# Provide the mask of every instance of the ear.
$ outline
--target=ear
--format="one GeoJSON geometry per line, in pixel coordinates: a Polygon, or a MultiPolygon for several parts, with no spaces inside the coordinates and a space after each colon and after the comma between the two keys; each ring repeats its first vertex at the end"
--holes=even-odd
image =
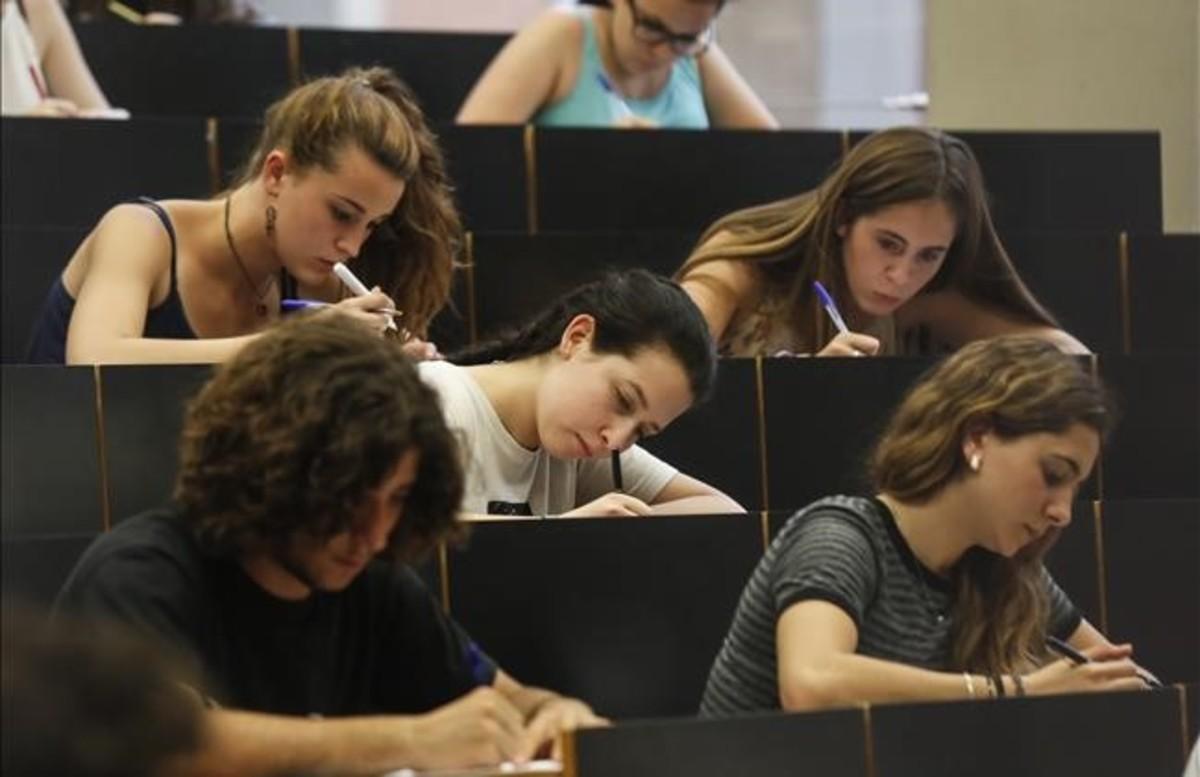
{"type": "Polygon", "coordinates": [[[579,353],[590,351],[592,339],[594,335],[596,322],[593,316],[589,314],[578,314],[570,321],[564,329],[560,339],[559,352],[564,359],[569,359],[579,353]]]}
{"type": "Polygon", "coordinates": [[[964,429],[962,444],[962,452],[964,460],[969,461],[976,455],[982,454],[985,444],[986,438],[990,435],[991,429],[990,425],[981,419],[968,421],[964,429]]]}
{"type": "Polygon", "coordinates": [[[270,197],[278,196],[282,187],[282,179],[288,171],[289,159],[287,152],[281,149],[273,149],[264,159],[262,167],[261,176],[265,190],[270,197]]]}

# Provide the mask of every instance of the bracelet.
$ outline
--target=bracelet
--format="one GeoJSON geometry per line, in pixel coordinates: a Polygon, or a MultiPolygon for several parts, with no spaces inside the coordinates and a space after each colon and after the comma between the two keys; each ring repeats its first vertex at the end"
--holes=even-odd
{"type": "Polygon", "coordinates": [[[1014,685],[1014,696],[1026,696],[1026,690],[1021,675],[1015,673],[1011,675],[1014,685]]]}
{"type": "Polygon", "coordinates": [[[963,676],[968,692],[970,700],[976,700],[976,692],[973,678],[969,673],[964,671],[963,676]]]}

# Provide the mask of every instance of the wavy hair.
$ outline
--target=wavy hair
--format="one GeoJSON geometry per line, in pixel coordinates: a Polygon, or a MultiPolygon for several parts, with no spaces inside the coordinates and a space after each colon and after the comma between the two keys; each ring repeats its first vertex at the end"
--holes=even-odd
{"type": "Polygon", "coordinates": [[[709,226],[675,277],[721,287],[721,283],[703,272],[704,264],[722,259],[753,263],[767,288],[785,300],[793,318],[791,322],[809,348],[814,351],[834,335],[813,292],[813,281],[821,281],[840,299],[849,295],[838,229],[883,208],[907,202],[936,199],[946,203],[956,219],[955,237],[938,272],[920,294],[953,287],[977,302],[1034,324],[1058,326],[1053,316],[1039,304],[1020,279],[992,224],[981,170],[970,148],[960,139],[932,128],[900,127],[878,131],[855,145],[817,188],[792,197],[730,213],[709,226]]]}
{"type": "Polygon", "coordinates": [[[583,285],[564,295],[520,327],[502,333],[496,338],[464,349],[449,357],[450,361],[462,365],[482,364],[498,361],[512,361],[535,356],[551,351],[558,345],[563,332],[572,319],[581,314],[591,315],[596,322],[592,349],[597,353],[612,353],[630,357],[643,348],[662,346],[681,364],[687,376],[694,403],[702,402],[709,394],[715,381],[717,360],[715,348],[701,312],[677,283],[644,270],[608,273],[600,279],[583,285]]]}
{"type": "Polygon", "coordinates": [[[299,531],[327,538],[350,528],[370,491],[378,487],[406,451],[420,452],[419,470],[385,554],[402,559],[416,559],[443,538],[452,535],[464,488],[455,439],[446,427],[437,397],[422,381],[396,341],[378,338],[340,316],[308,316],[284,323],[261,336],[220,369],[189,405],[183,429],[175,494],[205,548],[219,555],[234,556],[279,548],[299,531]]]}
{"type": "Polygon", "coordinates": [[[463,229],[441,149],[412,91],[388,68],[376,67],[368,69],[351,68],[339,76],[319,78],[295,89],[267,110],[262,134],[239,175],[239,184],[248,182],[259,176],[266,158],[273,149],[284,149],[300,171],[316,165],[332,172],[339,152],[352,143],[378,163],[407,184],[398,206],[385,223],[370,235],[353,261],[355,271],[369,285],[379,284],[405,313],[406,327],[423,337],[433,316],[448,302],[455,265],[463,244],[463,229]]]}
{"type": "MultiPolygon", "coordinates": [[[[969,472],[960,447],[970,429],[981,426],[1005,440],[1036,433],[1062,433],[1075,424],[1084,424],[1105,438],[1114,422],[1111,401],[1099,380],[1074,357],[1064,354],[1051,344],[1031,336],[1009,336],[973,342],[930,370],[909,392],[891,418],[870,459],[870,476],[875,489],[903,502],[924,503],[969,472]]],[[[1055,528],[1010,559],[976,547],[968,551],[955,569],[956,597],[951,649],[953,667],[990,674],[1018,672],[1040,664],[1049,609],[1044,586],[1043,558],[1060,533],[1055,528]]]]}

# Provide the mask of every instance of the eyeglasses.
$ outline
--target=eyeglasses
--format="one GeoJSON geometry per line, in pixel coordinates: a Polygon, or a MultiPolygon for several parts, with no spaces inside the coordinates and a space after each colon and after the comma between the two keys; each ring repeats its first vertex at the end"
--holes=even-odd
{"type": "Polygon", "coordinates": [[[639,41],[649,45],[668,44],[675,54],[681,56],[697,56],[705,51],[711,44],[715,37],[715,19],[704,30],[696,34],[682,34],[674,32],[668,28],[658,19],[649,15],[644,15],[637,9],[636,0],[627,0],[633,20],[633,36],[639,41]]]}

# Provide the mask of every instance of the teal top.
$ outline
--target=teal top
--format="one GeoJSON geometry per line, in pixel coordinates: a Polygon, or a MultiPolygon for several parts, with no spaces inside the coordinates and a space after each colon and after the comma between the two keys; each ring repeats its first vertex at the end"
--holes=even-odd
{"type": "Polygon", "coordinates": [[[607,78],[601,62],[592,15],[586,7],[572,10],[584,24],[584,45],[577,79],[572,90],[562,101],[544,108],[534,116],[533,123],[540,126],[583,127],[610,127],[625,114],[622,102],[637,116],[650,119],[663,128],[707,129],[709,125],[698,66],[694,57],[679,57],[673,65],[668,80],[658,94],[646,99],[622,98],[606,90],[601,84],[601,76],[607,78]]]}

